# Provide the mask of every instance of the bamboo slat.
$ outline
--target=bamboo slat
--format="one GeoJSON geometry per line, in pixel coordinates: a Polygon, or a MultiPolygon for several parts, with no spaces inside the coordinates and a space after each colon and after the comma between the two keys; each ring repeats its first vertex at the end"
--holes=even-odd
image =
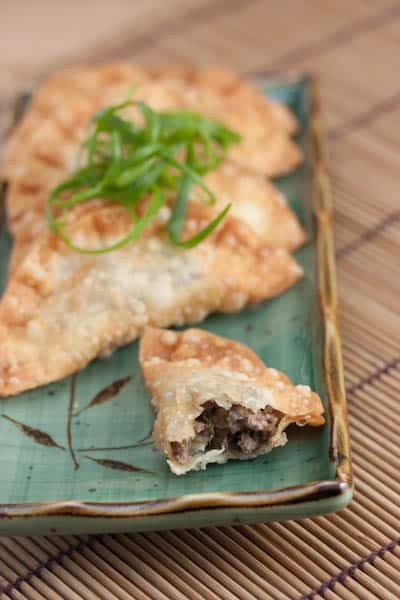
{"type": "Polygon", "coordinates": [[[306,70],[320,73],[334,201],[342,338],[356,486],[354,502],[339,514],[291,522],[161,533],[0,539],[0,599],[28,600],[89,599],[213,600],[260,599],[397,600],[400,596],[400,536],[399,431],[400,349],[399,300],[400,214],[398,186],[398,136],[400,112],[400,85],[395,75],[399,70],[400,3],[393,0],[374,2],[340,0],[334,3],[254,0],[176,0],[147,3],[72,1],[62,9],[49,0],[24,4],[25,18],[21,23],[19,1],[2,6],[2,35],[0,41],[0,136],[6,124],[5,105],[22,83],[55,67],[85,58],[90,61],[124,58],[144,63],[177,62],[208,63],[235,68],[249,74],[306,70]]]}

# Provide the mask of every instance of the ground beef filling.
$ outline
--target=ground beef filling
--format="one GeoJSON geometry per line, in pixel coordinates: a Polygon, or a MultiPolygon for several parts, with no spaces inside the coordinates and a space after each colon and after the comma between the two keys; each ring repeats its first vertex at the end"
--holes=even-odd
{"type": "MultiPolygon", "coordinates": [[[[265,444],[276,431],[279,420],[279,414],[270,407],[253,412],[249,409],[236,405],[227,410],[219,406],[213,401],[208,401],[203,406],[203,412],[196,420],[194,426],[196,434],[196,442],[206,444],[205,451],[224,448],[234,452],[250,455],[257,451],[259,447],[265,444]]],[[[186,463],[194,446],[186,443],[172,442],[171,448],[176,460],[182,464],[186,463]]]]}

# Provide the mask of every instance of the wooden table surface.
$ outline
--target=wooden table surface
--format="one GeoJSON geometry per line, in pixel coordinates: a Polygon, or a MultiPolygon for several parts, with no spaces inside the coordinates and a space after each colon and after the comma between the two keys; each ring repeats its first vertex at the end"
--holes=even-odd
{"type": "Polygon", "coordinates": [[[337,515],[298,522],[175,533],[38,539],[0,540],[0,598],[315,598],[400,598],[400,486],[399,479],[400,287],[400,197],[399,174],[400,86],[400,3],[389,0],[154,0],[150,1],[58,0],[0,0],[0,108],[4,120],[8,103],[18,89],[32,79],[62,65],[81,61],[92,62],[124,58],[146,64],[171,62],[218,65],[233,68],[247,75],[312,71],[320,76],[333,191],[343,344],[357,492],[351,507],[337,515]]]}

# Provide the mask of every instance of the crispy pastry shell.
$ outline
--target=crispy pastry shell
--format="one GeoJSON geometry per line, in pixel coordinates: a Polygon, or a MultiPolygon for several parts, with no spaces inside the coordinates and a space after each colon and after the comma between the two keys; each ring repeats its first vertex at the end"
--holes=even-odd
{"type": "MultiPolygon", "coordinates": [[[[183,250],[171,245],[166,237],[164,224],[156,221],[152,229],[148,228],[139,240],[111,253],[92,255],[83,255],[71,250],[48,230],[42,232],[12,276],[0,304],[0,396],[12,395],[62,378],[82,368],[96,356],[109,354],[115,347],[128,343],[140,335],[146,325],[170,326],[201,321],[208,314],[215,311],[236,312],[245,306],[280,294],[302,277],[302,270],[286,250],[275,250],[266,245],[242,222],[228,216],[211,236],[191,250],[183,250]]],[[[87,248],[110,246],[126,234],[131,226],[128,216],[119,206],[98,201],[83,206],[70,215],[69,233],[77,244],[87,248]]],[[[205,205],[193,202],[188,211],[186,236],[192,235],[202,228],[213,215],[205,205]]]]}
{"type": "MultiPolygon", "coordinates": [[[[18,252],[13,258],[11,268],[15,267],[43,226],[44,203],[51,189],[74,170],[80,145],[83,140],[90,117],[101,107],[120,100],[132,84],[138,83],[136,98],[145,100],[157,110],[186,109],[198,111],[211,117],[220,119],[243,133],[244,141],[230,148],[229,161],[261,175],[276,175],[291,171],[301,160],[301,153],[289,136],[296,128],[296,120],[286,107],[267,100],[256,88],[229,72],[212,69],[196,69],[173,67],[157,69],[144,69],[123,62],[99,67],[78,67],[55,73],[39,87],[24,117],[9,139],[6,147],[2,175],[8,181],[7,212],[10,231],[18,241],[18,252]]],[[[139,117],[136,108],[131,108],[132,116],[139,117]]]]}
{"type": "Polygon", "coordinates": [[[286,443],[285,428],[291,424],[318,426],[324,424],[324,408],[318,395],[312,392],[308,386],[293,385],[287,376],[277,370],[268,368],[246,345],[197,329],[190,329],[183,332],[177,332],[147,327],[140,343],[140,361],[145,381],[152,395],[157,414],[154,430],[154,437],[159,450],[164,453],[173,472],[180,475],[190,470],[204,468],[208,462],[224,462],[230,458],[251,458],[286,443]],[[279,425],[269,441],[254,454],[239,456],[226,450],[201,450],[188,458],[184,465],[177,460],[174,451],[174,444],[191,442],[196,438],[195,421],[203,411],[203,405],[211,400],[227,410],[236,405],[255,411],[270,407],[280,415],[279,425]]]}

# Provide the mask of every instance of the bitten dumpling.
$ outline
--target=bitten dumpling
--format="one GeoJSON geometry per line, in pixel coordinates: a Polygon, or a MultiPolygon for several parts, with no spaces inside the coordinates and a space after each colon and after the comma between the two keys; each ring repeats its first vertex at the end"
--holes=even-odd
{"type": "Polygon", "coordinates": [[[147,328],[141,340],[140,349],[140,362],[146,384],[151,392],[157,415],[154,430],[155,441],[160,451],[166,455],[169,466],[175,474],[180,475],[192,470],[204,469],[210,463],[223,463],[230,459],[243,459],[254,458],[288,442],[285,430],[290,424],[320,426],[325,422],[323,415],[324,409],[320,397],[304,385],[293,385],[286,375],[266,366],[246,345],[197,329],[189,329],[183,332],[151,328],[147,328]]]}

